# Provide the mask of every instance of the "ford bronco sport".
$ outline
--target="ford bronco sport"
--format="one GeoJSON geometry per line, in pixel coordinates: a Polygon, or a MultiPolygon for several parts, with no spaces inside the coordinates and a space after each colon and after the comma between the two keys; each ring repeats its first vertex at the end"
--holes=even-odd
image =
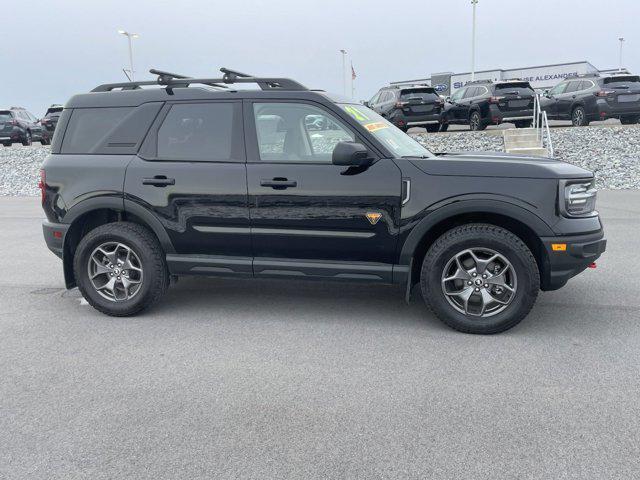
{"type": "Polygon", "coordinates": [[[174,276],[191,275],[325,279],[389,283],[403,285],[408,299],[413,286],[419,282],[425,302],[442,321],[460,331],[486,334],[504,331],[521,321],[531,309],[540,290],[556,290],[595,261],[605,249],[602,226],[596,210],[593,173],[557,160],[498,154],[454,154],[436,156],[367,107],[282,78],[257,78],[222,68],[223,78],[193,78],[152,70],[159,80],[105,85],[70,99],[64,109],[39,181],[47,220],[42,225],[47,246],[62,259],[66,287],[77,286],[91,306],[108,315],[135,315],[162,297],[174,276]],[[247,83],[258,84],[259,90],[232,88],[247,83]]]}

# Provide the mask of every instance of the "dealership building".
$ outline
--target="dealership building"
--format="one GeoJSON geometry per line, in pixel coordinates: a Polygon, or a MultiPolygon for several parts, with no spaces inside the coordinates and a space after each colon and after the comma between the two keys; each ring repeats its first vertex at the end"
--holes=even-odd
{"type": "MultiPolygon", "coordinates": [[[[535,66],[522,68],[475,71],[475,80],[491,80],[496,81],[514,79],[529,81],[534,89],[543,90],[552,87],[564,79],[584,74],[599,73],[603,74],[615,72],[619,70],[599,70],[587,61],[535,66]]],[[[430,77],[417,79],[389,82],[393,85],[405,85],[426,84],[435,87],[439,94],[445,96],[451,94],[471,81],[471,73],[439,72],[441,73],[432,73],[430,77]]]]}

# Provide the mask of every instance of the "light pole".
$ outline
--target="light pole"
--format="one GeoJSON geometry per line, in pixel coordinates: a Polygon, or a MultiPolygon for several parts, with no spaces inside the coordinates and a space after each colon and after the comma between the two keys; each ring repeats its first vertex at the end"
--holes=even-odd
{"type": "Polygon", "coordinates": [[[620,43],[619,52],[619,71],[622,71],[623,69],[622,55],[623,49],[623,44],[625,40],[623,37],[619,37],[618,39],[620,43]]]}
{"type": "Polygon", "coordinates": [[[472,48],[471,57],[471,80],[473,81],[475,78],[475,48],[476,26],[476,6],[479,0],[471,0],[472,7],[473,11],[472,16],[472,43],[471,50],[472,48]]]}
{"type": "Polygon", "coordinates": [[[343,93],[346,97],[347,94],[346,89],[346,57],[347,51],[341,48],[340,52],[342,55],[342,77],[343,89],[343,93]]]}
{"type": "Polygon", "coordinates": [[[140,36],[136,33],[133,33],[122,30],[118,30],[118,33],[127,37],[128,39],[129,54],[130,66],[130,70],[129,70],[131,78],[129,79],[134,82],[134,71],[133,54],[132,39],[138,38],[140,36]]]}

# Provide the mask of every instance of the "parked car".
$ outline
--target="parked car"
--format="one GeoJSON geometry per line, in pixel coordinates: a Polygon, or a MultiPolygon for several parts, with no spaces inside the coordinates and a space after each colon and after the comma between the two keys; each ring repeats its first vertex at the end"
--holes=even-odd
{"type": "Polygon", "coordinates": [[[545,93],[541,100],[541,108],[546,111],[549,119],[560,120],[571,120],[574,126],[586,126],[592,121],[605,120],[609,118],[617,118],[624,124],[638,123],[640,116],[640,77],[636,75],[618,74],[602,77],[597,74],[589,74],[564,80],[545,93]]]}
{"type": "Polygon", "coordinates": [[[58,120],[63,110],[63,105],[51,105],[47,110],[45,114],[40,121],[42,125],[46,130],[50,138],[52,138],[56,128],[58,120]]]}
{"type": "Polygon", "coordinates": [[[440,127],[440,115],[443,107],[444,101],[437,93],[435,89],[429,86],[419,85],[420,86],[402,87],[392,86],[381,88],[367,104],[367,106],[388,120],[403,131],[406,132],[409,128],[417,126],[426,128],[428,132],[437,132],[440,127]]]}
{"type": "Polygon", "coordinates": [[[50,143],[50,137],[37,118],[23,108],[19,107],[12,107],[5,110],[0,110],[0,143],[7,147],[11,146],[14,143],[21,143],[25,146],[31,145],[33,141],[38,141],[45,145],[50,143]]]}
{"type": "Polygon", "coordinates": [[[512,123],[518,128],[530,127],[532,123],[535,93],[529,82],[516,80],[494,82],[490,80],[478,80],[467,84],[453,93],[448,99],[442,115],[442,130],[447,131],[449,124],[456,124],[469,125],[471,130],[483,130],[490,124],[496,125],[507,122],[512,123]]]}
{"type": "Polygon", "coordinates": [[[485,334],[503,331],[519,323],[531,309],[540,290],[556,290],[589,266],[606,250],[603,229],[597,212],[593,173],[550,158],[522,157],[499,153],[434,155],[373,110],[325,92],[309,90],[291,79],[241,77],[224,68],[222,79],[183,79],[159,71],[159,80],[103,85],[70,99],[59,120],[60,129],[41,171],[42,205],[47,218],[42,227],[48,248],[61,258],[67,288],[77,286],[88,303],[105,314],[119,316],[134,315],[162,298],[173,276],[196,275],[360,281],[403,285],[408,300],[414,285],[420,284],[425,301],[442,321],[460,331],[485,334]],[[232,94],[214,85],[257,82],[259,90],[239,89],[232,94]],[[136,88],[159,84],[165,88],[136,88]],[[319,130],[317,124],[337,127],[319,130]]]}

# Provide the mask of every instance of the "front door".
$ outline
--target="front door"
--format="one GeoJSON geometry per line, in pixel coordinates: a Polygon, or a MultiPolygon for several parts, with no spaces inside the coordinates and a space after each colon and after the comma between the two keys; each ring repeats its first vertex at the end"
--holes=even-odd
{"type": "Polygon", "coordinates": [[[245,108],[247,159],[247,175],[255,275],[293,275],[390,281],[397,240],[397,228],[400,212],[401,176],[399,169],[390,159],[379,159],[365,170],[336,166],[331,163],[333,147],[340,141],[364,141],[334,112],[319,104],[295,101],[246,101],[245,108]]]}
{"type": "Polygon", "coordinates": [[[136,157],[127,168],[125,183],[126,198],[141,205],[156,216],[167,232],[176,251],[172,259],[174,270],[187,273],[221,272],[251,274],[251,250],[247,196],[244,144],[242,132],[242,101],[214,101],[196,103],[178,102],[166,105],[160,113],[143,146],[140,156],[136,157]],[[185,269],[180,268],[180,262],[184,263],[185,269]]]}

